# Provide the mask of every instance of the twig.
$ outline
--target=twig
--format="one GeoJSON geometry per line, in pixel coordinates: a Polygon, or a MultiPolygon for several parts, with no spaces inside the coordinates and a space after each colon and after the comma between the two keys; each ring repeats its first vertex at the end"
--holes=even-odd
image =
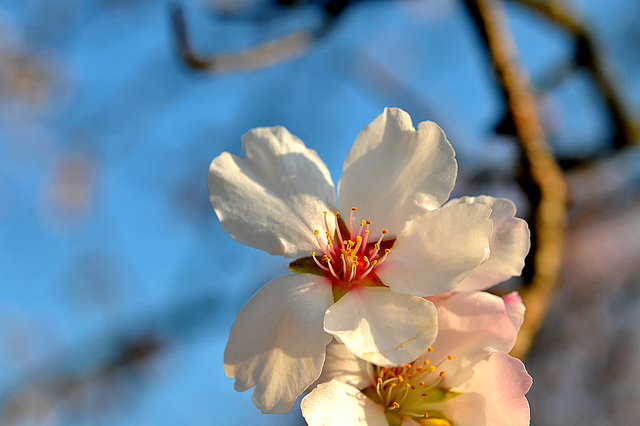
{"type": "Polygon", "coordinates": [[[533,222],[535,249],[533,260],[534,274],[528,288],[524,289],[522,295],[527,311],[516,345],[511,353],[522,358],[527,354],[543,321],[558,283],[561,270],[565,235],[566,219],[567,190],[563,175],[547,143],[538,115],[534,96],[529,89],[529,83],[520,70],[512,35],[509,33],[504,6],[499,0],[465,0],[466,5],[481,36],[487,54],[493,65],[498,83],[503,95],[513,122],[515,134],[521,143],[528,172],[537,194],[532,194],[537,200],[533,222]]]}
{"type": "Polygon", "coordinates": [[[617,149],[636,143],[640,137],[640,131],[637,120],[628,107],[612,73],[606,63],[603,55],[589,29],[575,13],[562,6],[560,2],[552,0],[510,0],[527,7],[567,32],[574,38],[576,47],[574,60],[576,67],[582,67],[589,72],[597,89],[604,101],[614,129],[613,144],[617,149]]]}
{"type": "Polygon", "coordinates": [[[252,70],[284,60],[299,54],[306,50],[313,42],[315,38],[311,32],[300,31],[291,33],[278,39],[270,41],[240,52],[205,56],[198,54],[192,47],[187,32],[186,24],[183,9],[175,4],[171,9],[171,20],[178,52],[185,65],[194,70],[212,72],[223,72],[235,70],[252,70]]]}

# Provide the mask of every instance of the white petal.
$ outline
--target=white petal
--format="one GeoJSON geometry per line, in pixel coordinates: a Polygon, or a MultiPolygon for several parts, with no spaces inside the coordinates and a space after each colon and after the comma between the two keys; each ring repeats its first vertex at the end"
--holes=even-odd
{"type": "Polygon", "coordinates": [[[396,108],[386,108],[384,112],[360,132],[345,161],[343,173],[338,185],[339,203],[342,209],[358,207],[358,219],[372,220],[371,234],[378,236],[383,228],[388,228],[392,236],[400,233],[406,222],[416,218],[427,209],[437,208],[447,200],[455,182],[457,171],[457,165],[454,152],[443,131],[434,122],[421,122],[415,132],[410,116],[405,112],[396,108]]]}
{"type": "Polygon", "coordinates": [[[530,413],[528,402],[525,396],[532,384],[532,380],[521,361],[503,352],[494,352],[484,361],[478,363],[474,369],[474,374],[472,379],[458,390],[477,393],[484,397],[486,405],[485,409],[487,425],[504,426],[524,426],[529,425],[530,413]]]}
{"type": "Polygon", "coordinates": [[[370,375],[368,373],[368,363],[354,355],[345,345],[334,340],[326,348],[326,357],[323,370],[316,383],[322,383],[331,381],[333,379],[346,383],[360,389],[367,387],[372,384],[370,375]]]}
{"type": "Polygon", "coordinates": [[[437,318],[435,308],[431,302],[418,297],[395,293],[384,287],[355,287],[327,310],[324,322],[325,329],[357,356],[374,364],[388,366],[410,363],[426,349],[435,339],[437,332],[437,318]]]}
{"type": "Polygon", "coordinates": [[[490,218],[493,222],[493,231],[490,242],[490,256],[488,260],[477,268],[466,278],[460,284],[455,290],[460,291],[483,290],[493,286],[511,277],[520,275],[524,265],[524,260],[530,248],[530,234],[527,224],[524,220],[515,217],[516,207],[510,200],[495,198],[487,196],[467,197],[451,200],[447,205],[460,203],[475,204],[483,204],[491,207],[492,211],[490,218]]]}
{"type": "Polygon", "coordinates": [[[489,240],[492,229],[492,224],[490,219],[491,209],[487,206],[479,204],[455,204],[439,210],[429,211],[417,220],[409,223],[398,237],[386,261],[375,270],[383,282],[396,292],[412,294],[418,296],[431,296],[450,291],[486,259],[489,253],[489,240]]]}
{"type": "Polygon", "coordinates": [[[256,128],[243,136],[244,159],[225,152],[213,160],[210,166],[207,182],[210,194],[210,200],[223,227],[232,237],[245,244],[287,257],[308,256],[317,246],[316,238],[313,234],[314,229],[325,230],[323,211],[335,211],[335,189],[328,170],[315,151],[306,148],[303,142],[282,127],[256,128]]]}
{"type": "Polygon", "coordinates": [[[382,407],[367,397],[358,389],[346,384],[334,380],[330,382],[321,384],[308,395],[301,400],[301,410],[304,417],[309,426],[334,426],[338,425],[351,426],[388,426],[382,407]]]}
{"type": "Polygon", "coordinates": [[[224,367],[227,375],[236,379],[235,389],[241,392],[255,386],[252,399],[263,412],[279,414],[287,412],[291,409],[297,397],[320,375],[325,357],[325,347],[331,340],[331,336],[323,331],[322,324],[324,313],[333,301],[331,284],[322,277],[300,274],[281,276],[267,284],[254,295],[241,310],[231,330],[229,341],[224,354],[224,367]]]}
{"type": "Polygon", "coordinates": [[[445,361],[440,369],[445,370],[444,385],[448,387],[456,386],[471,378],[473,366],[494,351],[503,351],[508,352],[514,345],[517,335],[517,331],[508,314],[503,299],[485,292],[463,292],[454,294],[448,298],[440,298],[435,302],[437,307],[439,327],[438,337],[433,345],[433,351],[420,358],[428,358],[434,363],[444,360],[449,355],[453,355],[455,359],[445,361]]]}

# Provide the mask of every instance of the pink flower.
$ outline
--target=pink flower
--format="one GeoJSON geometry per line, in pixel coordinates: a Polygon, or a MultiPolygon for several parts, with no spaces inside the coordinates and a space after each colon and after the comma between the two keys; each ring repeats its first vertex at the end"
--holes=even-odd
{"type": "Polygon", "coordinates": [[[529,233],[525,221],[514,218],[515,208],[510,201],[484,197],[447,200],[456,180],[457,166],[454,152],[441,129],[433,122],[422,122],[415,131],[410,116],[400,109],[388,109],[360,132],[345,162],[337,193],[337,201],[349,213],[339,216],[335,188],[327,168],[316,153],[282,127],[256,128],[243,136],[244,159],[225,152],[212,161],[208,177],[209,197],[224,229],[238,241],[274,254],[296,259],[289,266],[296,273],[282,276],[265,285],[241,310],[233,327],[225,353],[225,373],[236,379],[235,388],[240,392],[255,386],[252,401],[266,413],[282,413],[290,410],[295,400],[320,375],[325,357],[325,347],[334,337],[361,358],[378,365],[399,365],[415,359],[435,338],[437,331],[436,307],[423,297],[438,295],[461,286],[465,289],[485,288],[520,272],[529,246],[529,233]]]}
{"type": "Polygon", "coordinates": [[[302,400],[301,407],[304,416],[310,426],[329,425],[403,425],[516,426],[529,424],[529,407],[525,395],[533,382],[520,361],[506,354],[513,346],[524,315],[524,306],[515,292],[504,299],[482,292],[464,292],[450,294],[435,301],[439,317],[439,334],[432,347],[411,363],[397,367],[383,367],[371,364],[355,357],[342,345],[334,343],[328,346],[326,364],[317,387],[302,400]]]}

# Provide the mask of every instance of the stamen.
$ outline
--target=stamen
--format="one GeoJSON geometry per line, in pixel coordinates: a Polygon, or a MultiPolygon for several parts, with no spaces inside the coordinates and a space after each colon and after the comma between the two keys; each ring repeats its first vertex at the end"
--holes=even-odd
{"type": "Polygon", "coordinates": [[[357,211],[357,207],[352,207],[351,212],[349,224],[350,236],[350,238],[353,238],[353,216],[355,211],[357,211]]]}
{"type": "MultiPolygon", "coordinates": [[[[314,262],[323,270],[327,272],[329,272],[329,269],[321,264],[317,259],[316,256],[316,252],[311,252],[314,262]]],[[[324,256],[323,257],[324,259],[324,256]]]]}
{"type": "Polygon", "coordinates": [[[356,238],[357,243],[354,249],[354,253],[357,254],[362,244],[363,239],[362,238],[362,237],[358,235],[356,238]]]}
{"type": "Polygon", "coordinates": [[[336,212],[336,225],[335,223],[336,232],[340,242],[340,244],[343,244],[343,239],[340,228],[339,221],[339,214],[340,213],[336,212]]]}

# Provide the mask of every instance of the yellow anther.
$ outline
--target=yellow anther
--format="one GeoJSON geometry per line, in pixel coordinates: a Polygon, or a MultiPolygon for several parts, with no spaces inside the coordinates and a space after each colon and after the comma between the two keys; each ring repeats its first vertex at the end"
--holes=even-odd
{"type": "Polygon", "coordinates": [[[425,418],[428,418],[429,417],[429,413],[427,412],[425,412],[424,415],[425,418]]]}
{"type": "Polygon", "coordinates": [[[325,211],[322,213],[326,216],[328,213],[329,212],[325,211]]]}
{"type": "Polygon", "coordinates": [[[370,261],[369,260],[367,256],[365,256],[367,255],[363,256],[363,260],[366,262],[370,261]]]}
{"type": "Polygon", "coordinates": [[[421,371],[423,368],[423,366],[422,365],[418,365],[415,367],[417,371],[421,371]]]}
{"type": "Polygon", "coordinates": [[[378,262],[377,260],[374,260],[370,263],[375,266],[378,262]]]}
{"type": "Polygon", "coordinates": [[[424,386],[425,384],[425,382],[424,381],[420,381],[419,384],[420,386],[424,386]]]}
{"type": "Polygon", "coordinates": [[[407,381],[406,386],[407,388],[411,388],[413,386],[408,382],[407,381]]]}
{"type": "Polygon", "coordinates": [[[449,355],[447,356],[448,360],[452,360],[454,359],[454,355],[449,355]]]}
{"type": "Polygon", "coordinates": [[[424,362],[425,367],[426,366],[430,364],[432,362],[428,359],[427,358],[424,362]]]}
{"type": "Polygon", "coordinates": [[[388,234],[388,230],[387,229],[383,229],[382,232],[383,236],[384,235],[388,234]]]}
{"type": "Polygon", "coordinates": [[[354,250],[357,253],[359,250],[362,243],[362,237],[360,236],[356,236],[356,238],[357,242],[355,247],[354,250]]]}
{"type": "Polygon", "coordinates": [[[397,382],[396,384],[395,382],[390,384],[391,388],[395,388],[397,386],[397,382]]]}
{"type": "Polygon", "coordinates": [[[441,371],[439,374],[440,377],[443,377],[445,375],[445,371],[441,371]]]}
{"type": "Polygon", "coordinates": [[[370,232],[370,230],[365,230],[365,232],[364,230],[365,234],[369,234],[370,232]]]}
{"type": "Polygon", "coordinates": [[[379,251],[380,249],[380,245],[377,243],[374,244],[375,249],[379,251]]]}
{"type": "Polygon", "coordinates": [[[365,220],[361,220],[361,226],[365,226],[366,222],[365,220]]]}
{"type": "Polygon", "coordinates": [[[338,212],[336,212],[336,218],[340,218],[340,213],[338,212]]]}
{"type": "Polygon", "coordinates": [[[381,385],[382,385],[383,382],[381,378],[378,378],[377,381],[378,384],[381,385]]]}
{"type": "Polygon", "coordinates": [[[311,252],[311,254],[314,258],[316,256],[316,252],[311,252]]]}
{"type": "Polygon", "coordinates": [[[400,376],[399,374],[398,379],[400,383],[404,382],[404,378],[401,374],[400,376]]]}
{"type": "Polygon", "coordinates": [[[385,248],[385,254],[391,253],[390,252],[391,250],[387,248],[386,250],[385,248]]]}
{"type": "Polygon", "coordinates": [[[405,364],[401,367],[409,369],[410,368],[412,367],[412,364],[405,364]]]}
{"type": "Polygon", "coordinates": [[[357,207],[352,207],[351,211],[352,210],[353,211],[357,211],[357,207]]]}
{"type": "Polygon", "coordinates": [[[320,231],[317,229],[314,231],[314,235],[318,236],[316,235],[318,235],[320,231]]]}
{"type": "Polygon", "coordinates": [[[329,239],[331,236],[330,232],[328,231],[326,231],[325,234],[329,239]]]}
{"type": "Polygon", "coordinates": [[[433,372],[437,369],[436,368],[435,366],[431,366],[427,368],[427,371],[429,372],[433,372]]]}
{"type": "Polygon", "coordinates": [[[395,409],[397,409],[401,406],[400,405],[398,402],[394,401],[393,404],[392,404],[395,409]]]}
{"type": "Polygon", "coordinates": [[[433,350],[433,347],[430,346],[427,350],[429,352],[433,352],[434,348],[433,350]]]}
{"type": "Polygon", "coordinates": [[[330,263],[330,258],[326,255],[325,255],[320,259],[323,261],[328,263],[329,261],[330,263]]]}

